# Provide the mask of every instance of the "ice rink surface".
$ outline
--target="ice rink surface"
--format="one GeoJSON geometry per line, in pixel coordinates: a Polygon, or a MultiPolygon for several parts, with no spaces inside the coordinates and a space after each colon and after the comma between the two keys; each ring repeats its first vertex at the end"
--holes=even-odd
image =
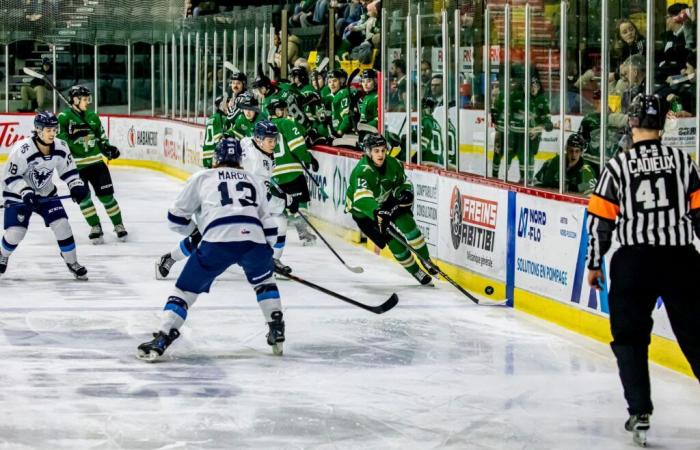
{"type": "MultiPolygon", "coordinates": [[[[353,274],[340,265],[325,247],[301,247],[292,229],[284,259],[302,277],[367,303],[378,304],[397,291],[400,305],[382,316],[375,315],[290,281],[279,281],[287,328],[284,357],[274,357],[264,339],[267,328],[252,291],[238,271],[227,272],[191,310],[181,338],[172,345],[162,362],[148,365],[135,357],[137,345],[150,338],[182,262],[167,281],[154,280],[154,261],[181,238],[167,229],[166,212],[183,183],[158,173],[139,169],[113,168],[114,183],[130,237],[127,243],[116,242],[101,205],[97,207],[106,229],[106,245],[93,247],[87,240],[88,228],[75,204],[65,201],[77,240],[79,261],[89,269],[89,282],[74,281],[61,260],[52,234],[35,215],[26,239],[11,258],[7,273],[0,280],[0,449],[178,449],[182,448],[343,449],[615,449],[634,448],[622,426],[627,413],[610,348],[508,308],[476,306],[444,282],[433,288],[420,287],[395,263],[333,238],[349,265],[363,265],[365,274],[353,274]]],[[[700,449],[700,388],[695,380],[652,365],[652,385],[656,409],[649,438],[652,449],[700,449]]]]}

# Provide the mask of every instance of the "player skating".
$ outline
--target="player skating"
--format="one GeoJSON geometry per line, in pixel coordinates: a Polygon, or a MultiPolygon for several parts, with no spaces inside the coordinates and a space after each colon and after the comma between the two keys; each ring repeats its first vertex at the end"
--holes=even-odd
{"type": "MultiPolygon", "coordinates": [[[[274,152],[278,139],[278,129],[270,121],[264,120],[256,123],[253,138],[245,138],[241,142],[243,152],[241,164],[243,169],[255,176],[267,186],[270,182],[271,175],[275,164],[274,152]]],[[[269,201],[271,214],[277,225],[278,231],[277,241],[273,245],[275,266],[283,272],[291,272],[291,268],[281,263],[280,259],[285,245],[287,225],[287,220],[284,214],[286,195],[273,187],[270,191],[272,195],[269,201]]],[[[189,236],[184,239],[168,253],[162,256],[156,264],[156,277],[160,279],[166,278],[175,262],[179,261],[188,257],[192,254],[199,244],[202,236],[196,228],[189,236]]]]}
{"type": "Polygon", "coordinates": [[[225,138],[217,145],[211,170],[204,170],[192,176],[168,213],[169,223],[172,229],[188,236],[196,226],[192,219],[196,215],[197,223],[202,231],[202,241],[187,262],[176,283],[173,293],[168,297],[160,326],[152,340],[138,346],[138,357],[150,361],[159,358],[179,335],[179,330],[186,320],[188,313],[201,293],[208,292],[214,280],[232,265],[237,264],[241,266],[248,281],[256,292],[258,304],[269,327],[267,342],[276,354],[281,354],[284,340],[284,324],[280,297],[275,281],[272,245],[277,242],[277,232],[274,220],[269,213],[266,188],[258,179],[241,168],[243,150],[238,141],[232,138],[225,138]]]}
{"type": "Polygon", "coordinates": [[[0,245],[0,275],[6,272],[10,255],[25,237],[31,216],[35,213],[42,217],[46,226],[50,227],[56,238],[62,256],[70,272],[78,279],[87,280],[87,269],[77,262],[75,241],[66,213],[60,201],[56,196],[56,188],[53,182],[54,168],[69,188],[73,199],[77,202],[83,201],[90,193],[81,178],[66,143],[56,138],[58,123],[56,116],[47,112],[40,112],[34,119],[34,136],[17,141],[12,148],[3,175],[3,196],[5,201],[4,216],[4,226],[5,232],[0,245]]]}
{"type": "Polygon", "coordinates": [[[424,285],[430,283],[431,277],[419,267],[413,256],[406,247],[386,234],[389,226],[393,223],[403,235],[408,244],[418,251],[426,260],[431,259],[424,239],[413,218],[412,210],[413,198],[412,184],[407,180],[402,164],[397,160],[387,154],[387,142],[381,135],[376,133],[367,133],[361,145],[365,153],[351,173],[346,195],[346,212],[350,213],[359,227],[378,247],[383,248],[387,245],[398,262],[417,280],[424,285]]]}
{"type": "MultiPolygon", "coordinates": [[[[103,154],[108,160],[117,159],[120,155],[119,149],[109,143],[98,115],[93,111],[88,110],[91,100],[91,93],[89,89],[83,86],[73,86],[67,94],[71,105],[58,116],[59,126],[59,132],[58,137],[68,144],[81,178],[84,182],[86,187],[91,184],[95,194],[105,209],[114,227],[114,231],[120,241],[125,241],[128,234],[124,226],[119,205],[114,196],[114,189],[112,179],[108,168],[103,159],[103,154]]],[[[91,228],[89,238],[93,244],[102,244],[104,234],[91,195],[87,195],[85,199],[80,203],[80,209],[91,228]]]]}

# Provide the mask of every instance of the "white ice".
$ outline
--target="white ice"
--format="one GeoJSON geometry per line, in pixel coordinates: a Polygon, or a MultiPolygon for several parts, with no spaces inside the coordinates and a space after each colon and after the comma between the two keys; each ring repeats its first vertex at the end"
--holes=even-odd
{"type": "MultiPolygon", "coordinates": [[[[164,281],[154,280],[154,261],[180,239],[165,224],[166,211],[183,183],[158,173],[139,169],[112,169],[130,240],[118,244],[99,205],[106,231],[106,245],[93,247],[87,240],[88,228],[74,203],[66,202],[77,239],[79,259],[89,270],[89,282],[74,281],[61,260],[52,235],[35,216],[27,237],[10,260],[8,271],[0,280],[0,448],[93,449],[261,448],[370,449],[606,449],[633,448],[629,434],[622,429],[626,411],[614,359],[608,347],[508,308],[475,306],[443,282],[436,288],[420,288],[397,264],[336,239],[332,240],[350,264],[365,266],[365,274],[353,274],[341,266],[323,246],[301,247],[292,229],[284,260],[301,276],[369,304],[379,304],[396,291],[401,298],[397,308],[377,316],[290,281],[278,281],[285,307],[287,338],[284,357],[274,357],[265,341],[266,326],[251,289],[237,271],[227,272],[191,310],[181,338],[170,348],[164,361],[152,365],[135,359],[136,347],[156,329],[160,312],[183,263],[164,281]]],[[[696,380],[652,365],[653,396],[656,408],[648,441],[657,449],[700,449],[700,390],[696,380]]]]}

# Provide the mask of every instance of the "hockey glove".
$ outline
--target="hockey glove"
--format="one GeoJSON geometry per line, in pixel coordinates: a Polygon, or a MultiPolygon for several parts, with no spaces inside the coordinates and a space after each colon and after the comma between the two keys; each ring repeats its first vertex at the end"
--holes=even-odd
{"type": "Polygon", "coordinates": [[[110,160],[116,159],[120,157],[120,152],[117,147],[114,146],[109,144],[105,144],[102,153],[110,160]]]}
{"type": "Polygon", "coordinates": [[[75,185],[70,188],[70,193],[71,197],[75,203],[80,203],[88,197],[89,193],[89,188],[83,184],[78,184],[80,185],[75,185]]]}
{"type": "Polygon", "coordinates": [[[400,208],[411,209],[414,199],[414,195],[412,191],[408,190],[404,190],[397,196],[397,200],[400,208]]]}
{"type": "Polygon", "coordinates": [[[22,195],[22,200],[25,206],[30,210],[34,210],[38,208],[39,204],[39,199],[33,190],[29,189],[22,195]]]}
{"type": "Polygon", "coordinates": [[[200,232],[196,227],[192,233],[191,233],[189,237],[190,243],[193,249],[196,249],[201,241],[202,237],[201,233],[200,232]]]}
{"type": "Polygon", "coordinates": [[[376,219],[377,227],[382,235],[385,235],[389,226],[394,218],[396,214],[398,209],[398,205],[397,205],[389,209],[379,208],[381,209],[376,210],[375,215],[376,219]]]}
{"type": "Polygon", "coordinates": [[[313,172],[318,172],[319,168],[319,163],[317,159],[310,153],[309,152],[310,158],[310,162],[309,164],[313,172]]]}
{"type": "Polygon", "coordinates": [[[298,212],[299,208],[299,202],[294,194],[286,194],[286,208],[290,213],[295,214],[298,212]]]}
{"type": "Polygon", "coordinates": [[[79,124],[70,123],[68,129],[68,135],[70,139],[76,139],[87,136],[92,133],[92,131],[89,125],[85,123],[79,124]]]}

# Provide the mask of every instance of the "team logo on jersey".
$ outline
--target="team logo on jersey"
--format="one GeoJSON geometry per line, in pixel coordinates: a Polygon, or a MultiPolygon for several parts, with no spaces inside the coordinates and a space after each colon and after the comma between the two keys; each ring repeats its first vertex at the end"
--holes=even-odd
{"type": "Polygon", "coordinates": [[[53,169],[42,167],[44,168],[32,168],[30,174],[30,178],[33,184],[36,189],[40,189],[46,185],[51,178],[53,173],[53,169]]]}

